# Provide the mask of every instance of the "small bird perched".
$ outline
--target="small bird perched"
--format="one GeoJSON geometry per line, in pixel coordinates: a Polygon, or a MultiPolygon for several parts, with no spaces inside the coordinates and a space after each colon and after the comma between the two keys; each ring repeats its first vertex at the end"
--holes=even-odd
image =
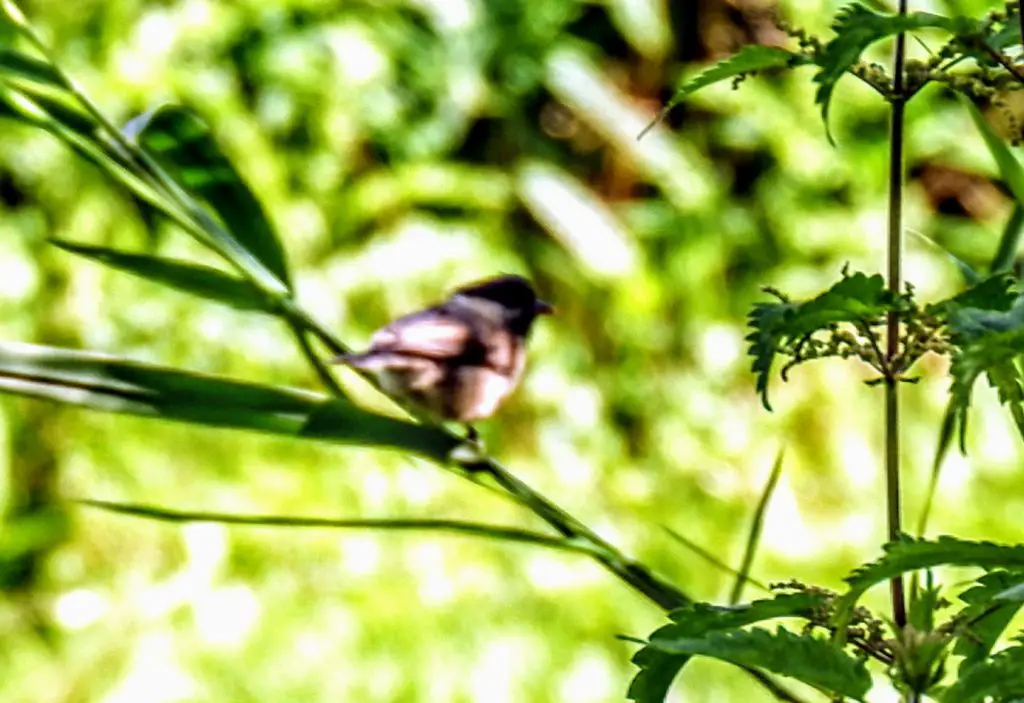
{"type": "MultiPolygon", "coordinates": [[[[443,303],[399,318],[372,335],[369,349],[364,353],[339,355],[332,361],[375,374],[386,392],[400,399],[407,399],[440,418],[467,424],[490,417],[517,386],[524,370],[526,339],[536,317],[554,312],[552,306],[538,298],[531,284],[521,276],[505,275],[465,285],[458,289],[443,303]]],[[[470,426],[470,437],[475,438],[475,431],[470,426]]]]}

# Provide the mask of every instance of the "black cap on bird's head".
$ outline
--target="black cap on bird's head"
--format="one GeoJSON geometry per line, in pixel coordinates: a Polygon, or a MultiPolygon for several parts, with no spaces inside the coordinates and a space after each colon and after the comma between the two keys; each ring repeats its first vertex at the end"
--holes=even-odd
{"type": "Polygon", "coordinates": [[[514,332],[525,335],[536,316],[541,315],[553,314],[554,310],[550,304],[538,298],[536,293],[529,281],[519,275],[505,275],[469,284],[458,289],[455,293],[463,297],[481,299],[500,304],[506,311],[507,319],[514,332]]]}

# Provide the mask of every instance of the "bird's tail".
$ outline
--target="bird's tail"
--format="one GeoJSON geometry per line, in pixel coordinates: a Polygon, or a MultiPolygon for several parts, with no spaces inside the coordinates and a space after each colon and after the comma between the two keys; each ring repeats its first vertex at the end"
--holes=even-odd
{"type": "Polygon", "coordinates": [[[351,353],[345,353],[347,354],[342,354],[335,357],[330,360],[330,364],[343,364],[358,367],[360,362],[364,360],[366,356],[365,354],[351,353]]]}

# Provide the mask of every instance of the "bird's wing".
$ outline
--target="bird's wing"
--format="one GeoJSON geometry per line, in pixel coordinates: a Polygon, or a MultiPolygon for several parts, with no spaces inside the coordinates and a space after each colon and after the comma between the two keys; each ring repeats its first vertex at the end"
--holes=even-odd
{"type": "Polygon", "coordinates": [[[420,311],[398,319],[375,333],[370,340],[371,352],[386,352],[438,359],[457,357],[463,354],[472,343],[474,327],[440,307],[420,311]]]}

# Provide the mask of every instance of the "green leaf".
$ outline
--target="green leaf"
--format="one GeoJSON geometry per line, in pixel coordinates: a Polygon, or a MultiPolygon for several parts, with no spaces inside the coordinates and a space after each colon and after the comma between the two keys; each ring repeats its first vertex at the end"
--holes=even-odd
{"type": "Polygon", "coordinates": [[[979,375],[985,373],[989,381],[997,390],[1001,402],[1008,406],[1020,432],[1024,438],[1024,381],[1015,360],[1024,352],[1024,297],[1020,297],[1007,311],[966,307],[953,311],[950,315],[951,340],[954,346],[950,371],[952,382],[950,390],[960,430],[960,448],[965,451],[967,419],[972,389],[979,375]]]}
{"type": "Polygon", "coordinates": [[[1012,269],[1020,244],[1021,237],[1024,232],[1024,205],[1017,203],[1008,220],[998,244],[997,250],[990,268],[993,273],[1008,271],[1012,269]]]}
{"type": "Polygon", "coordinates": [[[792,52],[779,47],[750,44],[744,46],[734,55],[717,63],[712,67],[693,77],[684,81],[668,103],[654,120],[638,135],[638,140],[665,118],[672,109],[692,93],[710,85],[756,71],[787,67],[794,67],[810,63],[814,60],[806,55],[792,52]]]}
{"type": "Polygon", "coordinates": [[[845,276],[829,289],[815,298],[805,302],[756,303],[747,320],[751,331],[746,338],[750,343],[748,354],[753,357],[752,369],[756,376],[756,386],[765,408],[771,410],[767,395],[770,374],[774,359],[781,345],[803,339],[816,332],[840,323],[870,324],[890,310],[898,309],[899,301],[886,289],[884,280],[881,275],[868,276],[860,272],[845,276]]]}
{"type": "Polygon", "coordinates": [[[656,630],[651,636],[651,642],[635,654],[632,661],[640,670],[631,683],[627,696],[638,703],[661,703],[665,699],[672,682],[691,657],[690,654],[668,653],[653,645],[654,640],[668,638],[699,638],[710,632],[742,627],[766,620],[784,617],[809,616],[812,611],[824,605],[825,596],[806,593],[781,594],[774,598],[755,601],[741,606],[718,606],[702,603],[693,603],[673,611],[669,615],[673,623],[656,630]]]}
{"type": "Polygon", "coordinates": [[[295,437],[301,436],[343,444],[381,447],[422,454],[434,460],[447,460],[445,449],[458,442],[440,430],[370,413],[350,404],[308,391],[254,384],[120,359],[88,352],[14,343],[0,343],[0,391],[110,412],[130,414],[200,425],[261,431],[295,437]]]}
{"type": "Polygon", "coordinates": [[[765,512],[776,487],[781,474],[784,452],[780,451],[776,457],[767,481],[755,510],[748,536],[746,546],[738,574],[730,594],[729,603],[735,605],[740,599],[743,587],[747,584],[762,530],[765,512]]]}
{"type": "Polygon", "coordinates": [[[1014,291],[1015,278],[1009,272],[998,273],[980,281],[971,287],[946,300],[927,305],[926,314],[934,315],[947,322],[961,310],[968,309],[1003,311],[1010,310],[1019,295],[1014,291]]]}
{"type": "MultiPolygon", "coordinates": [[[[667,526],[661,526],[671,538],[681,545],[686,548],[711,565],[723,572],[739,578],[740,572],[736,569],[730,566],[693,540],[667,526]]],[[[768,587],[748,574],[745,578],[746,582],[751,584],[764,591],[771,591],[768,587]]]]}
{"type": "Polygon", "coordinates": [[[91,162],[120,184],[148,202],[162,209],[168,208],[164,197],[138,176],[126,162],[123,156],[106,142],[97,138],[91,118],[83,118],[77,110],[68,111],[63,107],[55,111],[55,106],[64,104],[59,100],[44,100],[42,95],[30,94],[23,90],[18,90],[0,81],[0,116],[11,117],[29,125],[45,130],[66,144],[81,156],[91,162]]]}
{"type": "Polygon", "coordinates": [[[16,50],[3,47],[0,51],[0,79],[19,79],[50,86],[54,88],[63,89],[63,84],[58,73],[50,64],[46,62],[16,50]]]}
{"type": "Polygon", "coordinates": [[[996,49],[1001,50],[1014,46],[1021,45],[1021,23],[1019,9],[1015,10],[1011,7],[1008,7],[1009,10],[1004,21],[1000,23],[1001,27],[993,34],[989,35],[987,38],[989,45],[996,49]]]}
{"type": "Polygon", "coordinates": [[[982,703],[989,700],[1006,701],[1011,697],[1024,696],[1024,646],[1019,645],[1005,649],[983,662],[961,673],[957,681],[944,691],[940,698],[941,703],[982,703]]]}
{"type": "Polygon", "coordinates": [[[831,98],[836,84],[860,59],[862,53],[873,43],[902,32],[926,28],[939,28],[955,34],[972,30],[977,25],[973,20],[957,17],[953,18],[922,12],[909,13],[905,15],[877,12],[859,4],[853,4],[840,9],[836,15],[832,27],[837,36],[826,44],[816,62],[821,67],[812,80],[819,85],[814,102],[820,105],[829,140],[833,141],[828,125],[828,116],[831,98]]]}
{"type": "Polygon", "coordinates": [[[235,240],[281,281],[290,287],[290,279],[283,248],[258,200],[217,145],[207,125],[191,111],[178,106],[162,106],[131,121],[124,129],[126,136],[137,141],[163,166],[191,191],[204,199],[214,210],[235,240]]]}
{"type": "Polygon", "coordinates": [[[206,299],[225,304],[241,310],[272,311],[270,301],[257,288],[247,281],[209,267],[189,263],[184,261],[119,251],[103,247],[92,246],[60,240],[51,240],[57,247],[104,264],[118,270],[206,299]]]}
{"type": "Polygon", "coordinates": [[[968,605],[956,618],[967,625],[958,630],[954,654],[964,656],[960,669],[961,675],[968,669],[984,661],[1003,632],[1024,603],[1024,572],[998,570],[987,573],[977,580],[976,585],[960,594],[959,599],[968,605]]]}
{"type": "MultiPolygon", "coordinates": [[[[91,161],[96,162],[96,158],[90,154],[82,152],[78,145],[64,138],[50,125],[43,124],[37,119],[32,119],[10,100],[9,95],[16,93],[31,99],[39,109],[44,111],[54,123],[58,123],[71,132],[85,139],[95,140],[96,122],[66,95],[34,84],[18,83],[16,92],[12,87],[10,93],[0,94],[0,116],[13,119],[34,126],[41,127],[61,138],[91,161]]],[[[111,151],[105,156],[123,166],[125,161],[111,151]]]]}
{"type": "Polygon", "coordinates": [[[459,446],[460,440],[439,429],[366,412],[345,399],[335,399],[321,405],[312,413],[300,432],[301,436],[319,439],[377,446],[400,446],[406,450],[432,458],[439,462],[446,462],[452,450],[459,446]]]}
{"type": "Polygon", "coordinates": [[[287,527],[341,529],[366,529],[392,531],[439,532],[530,544],[570,551],[588,551],[577,542],[568,538],[553,536],[514,528],[455,520],[436,519],[346,519],[267,515],[246,515],[174,510],[147,505],[88,499],[74,501],[80,504],[114,513],[154,520],[177,523],[202,522],[261,527],[287,527]]]}
{"type": "Polygon", "coordinates": [[[924,234],[910,228],[907,233],[916,237],[947,258],[957,267],[965,284],[973,286],[981,281],[982,277],[971,265],[938,242],[924,234]]]}
{"type": "Polygon", "coordinates": [[[669,103],[669,107],[676,105],[690,94],[710,85],[751,72],[784,67],[794,67],[810,63],[812,59],[808,56],[790,51],[779,47],[750,44],[744,46],[734,55],[717,63],[709,69],[683,82],[669,103]]]}
{"type": "Polygon", "coordinates": [[[837,601],[835,618],[841,631],[844,627],[855,605],[862,595],[875,584],[888,580],[907,572],[947,565],[952,566],[970,566],[988,568],[1024,568],[1024,545],[1001,545],[989,542],[968,541],[946,536],[933,540],[920,539],[904,536],[899,540],[885,544],[883,557],[855,570],[845,580],[850,590],[837,601]]]}
{"type": "Polygon", "coordinates": [[[679,638],[654,637],[649,645],[670,654],[707,656],[738,665],[763,669],[773,673],[794,678],[827,694],[840,695],[863,701],[872,684],[872,680],[864,662],[851,656],[834,643],[811,635],[798,635],[781,628],[773,633],[757,627],[750,630],[737,630],[711,632],[702,637],[679,638]]]}

